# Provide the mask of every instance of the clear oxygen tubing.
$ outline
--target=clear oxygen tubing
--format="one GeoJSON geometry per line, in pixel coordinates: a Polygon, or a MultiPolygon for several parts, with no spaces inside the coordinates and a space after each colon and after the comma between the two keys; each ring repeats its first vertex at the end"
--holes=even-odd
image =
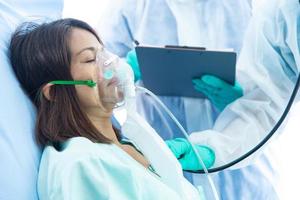
{"type": "Polygon", "coordinates": [[[192,148],[196,155],[198,160],[203,168],[203,170],[205,173],[207,177],[213,193],[215,200],[219,200],[219,197],[217,191],[210,175],[204,163],[199,154],[196,150],[192,142],[190,141],[188,133],[185,130],[175,117],[171,112],[163,103],[157,96],[147,89],[143,87],[139,86],[135,86],[137,91],[139,91],[147,94],[151,96],[164,110],[171,118],[176,124],[186,138],[189,142],[191,144],[192,148]]]}

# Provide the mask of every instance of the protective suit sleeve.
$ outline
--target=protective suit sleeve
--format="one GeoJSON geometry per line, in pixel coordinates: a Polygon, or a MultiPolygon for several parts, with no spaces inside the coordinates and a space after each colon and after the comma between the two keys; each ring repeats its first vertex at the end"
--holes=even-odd
{"type": "MultiPolygon", "coordinates": [[[[253,17],[251,21],[245,37],[244,44],[238,63],[238,79],[244,89],[244,96],[230,105],[221,113],[216,122],[213,129],[201,132],[196,132],[192,133],[191,138],[193,142],[212,147],[216,154],[216,161],[215,166],[219,166],[237,158],[250,150],[260,142],[273,127],[281,115],[288,101],[295,84],[300,65],[300,25],[300,8],[298,0],[263,0],[254,8],[253,17]]],[[[252,157],[236,167],[242,166],[250,162],[252,157]]]]}
{"type": "Polygon", "coordinates": [[[97,29],[104,44],[107,49],[113,53],[123,58],[126,57],[127,52],[133,49],[133,43],[134,39],[131,30],[135,30],[135,17],[137,3],[136,0],[124,1],[111,0],[110,4],[111,8],[107,8],[107,13],[104,13],[98,25],[97,29]]]}

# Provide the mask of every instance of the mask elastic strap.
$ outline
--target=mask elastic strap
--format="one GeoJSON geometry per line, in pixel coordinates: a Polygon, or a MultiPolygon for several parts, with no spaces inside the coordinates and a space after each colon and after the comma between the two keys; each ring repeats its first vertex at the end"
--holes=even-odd
{"type": "Polygon", "coordinates": [[[85,85],[91,87],[95,87],[96,85],[96,83],[92,80],[76,80],[72,81],[62,80],[54,80],[56,81],[51,81],[50,84],[59,85],[85,85]]]}

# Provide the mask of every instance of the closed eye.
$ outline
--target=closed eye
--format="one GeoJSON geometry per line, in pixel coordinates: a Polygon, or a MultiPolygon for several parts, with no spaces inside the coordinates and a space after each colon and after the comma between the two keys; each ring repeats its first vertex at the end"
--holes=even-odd
{"type": "Polygon", "coordinates": [[[85,62],[86,63],[90,63],[95,62],[95,59],[92,59],[85,62]]]}

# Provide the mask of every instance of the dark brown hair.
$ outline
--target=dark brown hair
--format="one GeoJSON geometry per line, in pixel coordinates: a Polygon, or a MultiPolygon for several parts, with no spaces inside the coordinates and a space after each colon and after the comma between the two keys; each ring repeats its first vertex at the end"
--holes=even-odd
{"type": "Polygon", "coordinates": [[[112,142],[97,130],[82,109],[74,86],[70,85],[52,85],[50,91],[50,95],[51,101],[48,100],[40,93],[43,86],[53,80],[73,80],[70,71],[70,65],[71,59],[70,50],[68,45],[70,34],[73,28],[78,28],[86,30],[93,34],[97,38],[100,43],[102,43],[97,34],[88,24],[82,21],[74,19],[62,19],[49,23],[45,23],[40,25],[35,23],[24,23],[16,30],[12,36],[9,49],[10,60],[14,71],[22,87],[37,108],[36,137],[38,144],[43,146],[49,143],[56,143],[65,141],[66,139],[78,136],[83,136],[95,142],[108,143],[112,142]]]}

